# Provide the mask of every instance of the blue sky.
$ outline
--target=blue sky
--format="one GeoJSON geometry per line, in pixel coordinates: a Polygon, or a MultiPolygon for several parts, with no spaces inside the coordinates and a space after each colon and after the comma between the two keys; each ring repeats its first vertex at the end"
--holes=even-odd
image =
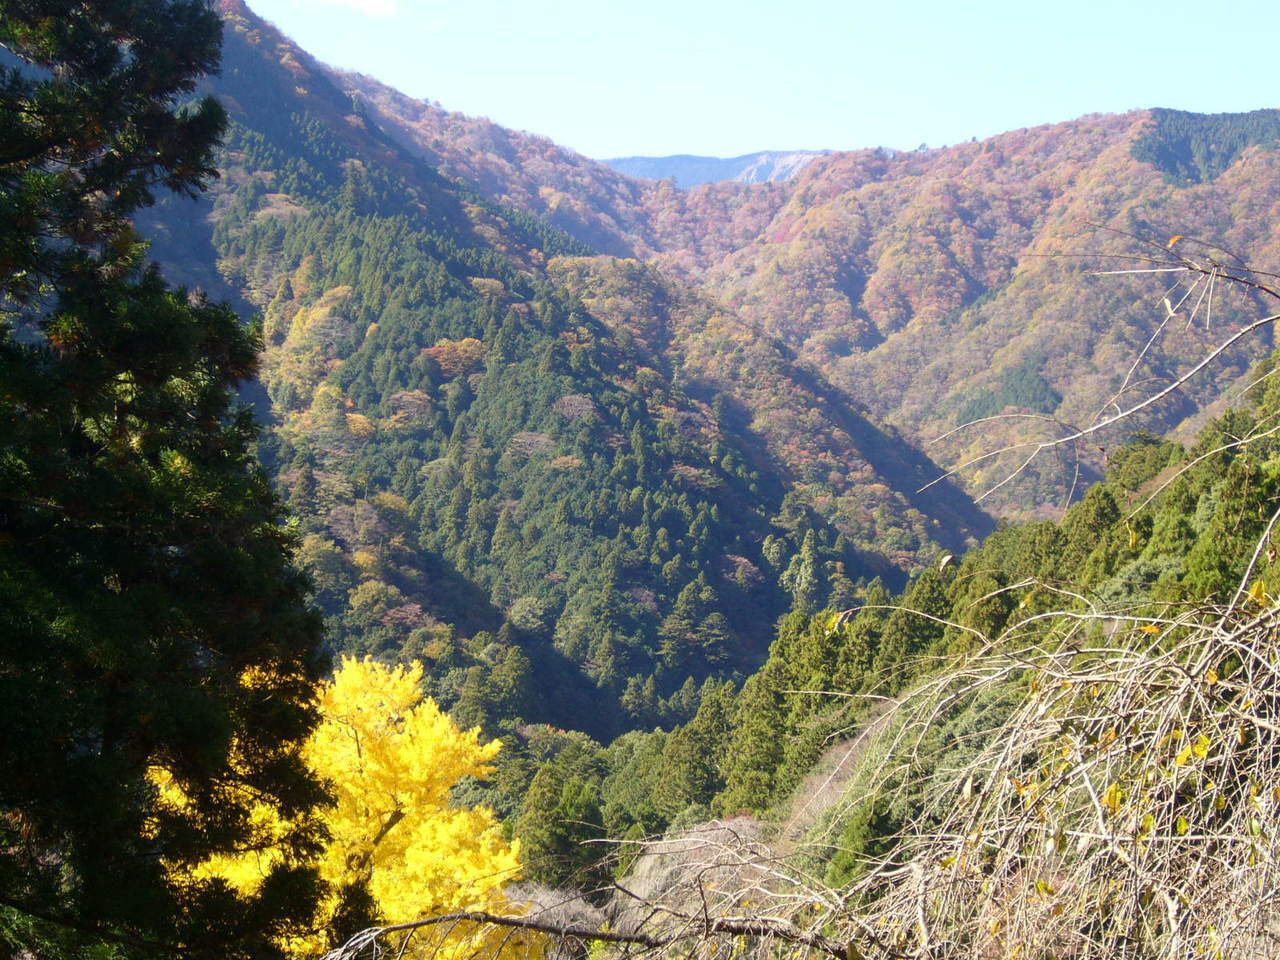
{"type": "Polygon", "coordinates": [[[1181,0],[1047,3],[826,0],[647,0],[622,3],[603,0],[451,0],[247,0],[252,7],[325,62],[372,75],[408,94],[548,137],[592,157],[686,153],[729,156],[765,149],[937,146],[1085,114],[1161,106],[1216,113],[1280,106],[1274,53],[1280,40],[1280,7],[1246,0],[1226,5],[1181,0]]]}

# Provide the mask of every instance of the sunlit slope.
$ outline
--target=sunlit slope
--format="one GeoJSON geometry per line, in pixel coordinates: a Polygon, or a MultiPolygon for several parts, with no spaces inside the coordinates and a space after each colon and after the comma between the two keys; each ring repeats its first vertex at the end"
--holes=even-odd
{"type": "MultiPolygon", "coordinates": [[[[701,287],[703,297],[784,344],[846,396],[921,444],[971,419],[1005,413],[1022,415],[1022,422],[990,424],[928,449],[949,466],[1010,442],[1061,434],[1027,422],[1027,414],[1086,426],[1122,386],[1134,402],[1146,386],[1175,377],[1199,352],[1259,306],[1238,294],[1165,331],[1130,375],[1129,368],[1165,316],[1159,277],[1089,282],[1084,274],[1111,266],[1095,254],[1135,253],[1134,236],[1158,248],[1176,235],[1207,239],[1263,269],[1277,260],[1274,231],[1276,111],[1210,116],[1158,110],[1080,120],[1011,132],[985,141],[926,151],[861,150],[817,158],[786,183],[706,185],[683,191],[665,182],[635,181],[542,139],[412,101],[364,77],[344,79],[407,145],[474,179],[489,194],[543,215],[604,251],[640,257],[701,287]]],[[[992,503],[1005,512],[1057,511],[1081,478],[1095,480],[1117,435],[1078,448],[996,493],[992,503]]],[[[1266,337],[1229,356],[1214,378],[1200,381],[1146,414],[1140,425],[1165,432],[1196,414],[1269,347],[1266,337]]],[[[971,493],[983,492],[1011,466],[1006,461],[964,474],[971,493]]]]}
{"type": "Polygon", "coordinates": [[[990,521],[954,487],[915,492],[939,470],[792,360],[788,348],[641,263],[600,256],[580,240],[452,175],[400,144],[317,63],[241,5],[227,4],[224,67],[214,86],[235,120],[221,159],[222,178],[204,207],[172,202],[153,212],[157,255],[178,274],[263,313],[265,346],[262,381],[269,421],[263,449],[303,528],[303,554],[339,647],[394,656],[426,656],[443,702],[502,716],[546,717],[606,733],[630,721],[609,705],[634,681],[652,681],[659,697],[671,695],[690,677],[748,669],[759,661],[772,623],[802,591],[816,601],[852,597],[858,583],[879,574],[894,582],[943,545],[952,550],[986,530],[990,521]]]}

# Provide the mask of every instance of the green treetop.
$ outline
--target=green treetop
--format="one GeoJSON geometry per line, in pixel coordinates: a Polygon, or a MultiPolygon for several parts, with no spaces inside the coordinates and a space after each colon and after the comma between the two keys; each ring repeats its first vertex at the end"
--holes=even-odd
{"type": "MultiPolygon", "coordinates": [[[[0,739],[0,953],[75,956],[105,941],[143,952],[228,957],[273,955],[272,939],[308,923],[319,881],[285,858],[253,895],[237,896],[215,881],[176,885],[166,869],[251,845],[250,795],[289,815],[309,810],[323,795],[296,752],[315,721],[309,695],[322,670],[318,620],[307,608],[305,583],[293,572],[279,505],[249,451],[256,431],[247,412],[233,409],[233,389],[255,373],[258,344],[229,310],[170,288],[142,263],[143,248],[127,219],[161,187],[192,194],[213,174],[211,155],[225,120],[216,102],[179,106],[218,59],[222,25],[200,0],[135,0],[0,2],[0,42],[19,65],[0,69],[0,739]],[[163,804],[154,788],[158,769],[168,772],[193,802],[180,813],[163,804]]],[[[289,841],[301,856],[317,838],[304,826],[289,841]]]]}

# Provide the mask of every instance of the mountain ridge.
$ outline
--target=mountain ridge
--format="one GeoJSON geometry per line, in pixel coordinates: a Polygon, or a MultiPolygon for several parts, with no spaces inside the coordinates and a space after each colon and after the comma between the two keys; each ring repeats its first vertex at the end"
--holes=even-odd
{"type": "MultiPolygon", "coordinates": [[[[239,3],[228,3],[225,68],[214,85],[236,121],[223,156],[223,177],[198,216],[166,204],[158,252],[187,277],[210,276],[265,315],[264,379],[273,411],[264,449],[305,530],[304,555],[340,648],[389,656],[427,656],[440,701],[483,724],[524,715],[567,723],[588,712],[610,730],[679,717],[685,685],[758,665],[774,619],[788,607],[855,606],[878,576],[897,587],[941,552],[960,552],[992,527],[973,499],[1012,465],[986,464],[965,476],[968,492],[940,479],[943,465],[1027,436],[1013,426],[1081,421],[1116,388],[1114,371],[1156,328],[1145,306],[1159,292],[1142,277],[1108,285],[1089,280],[1085,254],[1125,253],[1135,233],[1168,237],[1189,221],[1241,231],[1251,252],[1274,242],[1264,216],[1245,221],[1231,191],[1265,210],[1271,152],[1248,130],[1212,181],[1183,187],[1133,152],[1142,137],[1160,134],[1160,115],[1147,111],[1014,131],[987,141],[912,153],[866,150],[817,156],[789,181],[695,186],[634,179],[546,140],[406,97],[370,78],[329,70],[239,3]],[[980,435],[953,432],[962,414],[998,416],[980,435]],[[560,676],[552,701],[536,696],[532,677],[560,676]],[[508,676],[498,696],[486,675],[508,676]]],[[[1052,513],[1100,472],[1109,437],[1029,467],[994,500],[1003,513],[1052,513]]],[[[1146,354],[1159,377],[1200,352],[1213,333],[1190,327],[1146,354]]],[[[1213,385],[1195,386],[1137,426],[1174,427],[1217,397],[1213,385]]],[[[1228,380],[1246,370],[1265,343],[1229,355],[1228,380]]],[[[1219,322],[1238,323],[1249,302],[1215,312],[1219,322]]]]}
{"type": "Polygon", "coordinates": [[[612,168],[633,177],[657,180],[671,179],[680,187],[685,188],[710,183],[733,181],[747,184],[789,180],[815,158],[829,154],[831,150],[807,151],[787,151],[765,150],[728,158],[683,154],[663,156],[636,156],[609,158],[600,161],[612,168]]]}
{"type": "MultiPolygon", "coordinates": [[[[536,160],[502,171],[480,155],[470,159],[486,168],[492,193],[536,213],[607,253],[639,258],[692,284],[713,301],[786,345],[845,396],[921,445],[965,422],[958,414],[978,409],[1088,421],[1119,383],[1112,358],[1121,349],[1133,350],[1159,323],[1158,292],[1153,286],[1120,281],[1107,290],[1089,281],[1086,259],[1128,254],[1134,233],[1160,241],[1176,234],[1251,235],[1244,252],[1274,259],[1274,241],[1232,215],[1220,197],[1227,187],[1265,196],[1271,176],[1258,169],[1273,134],[1266,111],[1189,120],[1177,111],[1143,110],[1010,131],[987,140],[922,151],[859,150],[818,156],[790,180],[760,184],[717,183],[676,190],[670,181],[628,181],[609,168],[543,141],[536,160]],[[1192,184],[1180,172],[1195,163],[1211,164],[1215,178],[1192,184]],[[1259,175],[1241,182],[1230,175],[1243,162],[1259,175]],[[1071,311],[1073,297],[1088,290],[1085,311],[1071,311]],[[1208,203],[1184,201],[1198,194],[1218,194],[1208,203]],[[1109,328],[1084,316],[1119,318],[1109,328]],[[992,368],[985,343],[999,343],[992,368]],[[1214,137],[1232,145],[1215,154],[1214,137]]],[[[997,511],[1020,516],[1059,512],[1076,487],[1076,476],[1100,477],[1104,447],[1123,440],[1118,435],[1032,473],[995,493],[997,511]]],[[[935,456],[951,465],[1019,440],[1002,420],[951,437],[937,445],[935,456]]],[[[1185,366],[1207,342],[1192,329],[1155,344],[1146,360],[1158,377],[1185,366]]],[[[1214,398],[1214,387],[1194,383],[1180,401],[1151,411],[1137,426],[1167,432],[1214,398]]],[[[1269,347],[1265,338],[1227,357],[1227,380],[1240,376],[1269,347]]],[[[993,470],[965,474],[970,494],[983,494],[993,470]]],[[[440,135],[440,125],[404,130],[411,144],[440,135]]],[[[1227,312],[1239,320],[1251,307],[1237,297],[1227,312]]]]}
{"type": "Polygon", "coordinates": [[[233,123],[219,162],[222,177],[200,204],[166,200],[142,224],[157,238],[152,251],[170,273],[219,295],[229,292],[263,316],[262,384],[270,400],[262,453],[300,523],[301,555],[339,651],[427,661],[433,696],[471,725],[540,719],[610,737],[632,725],[687,717],[689,684],[751,670],[763,658],[772,622],[794,603],[852,602],[877,576],[896,584],[939,549],[958,550],[990,530],[991,520],[954,486],[915,492],[940,471],[796,363],[789,348],[706,299],[676,272],[600,252],[535,205],[543,195],[527,156],[551,152],[547,175],[576,167],[591,176],[584,186],[639,200],[674,188],[646,186],[542,141],[400,98],[366,80],[329,71],[242,4],[227,3],[223,74],[208,85],[227,105],[233,123]],[[423,118],[452,132],[435,144],[423,139],[423,118]],[[467,137],[489,137],[490,149],[478,149],[467,137]]]}

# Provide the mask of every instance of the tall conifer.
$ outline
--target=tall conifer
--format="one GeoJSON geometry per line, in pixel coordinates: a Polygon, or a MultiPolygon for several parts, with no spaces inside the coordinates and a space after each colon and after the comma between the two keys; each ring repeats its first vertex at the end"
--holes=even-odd
{"type": "MultiPolygon", "coordinates": [[[[307,607],[276,498],[249,451],[256,429],[248,412],[235,410],[232,391],[255,372],[258,343],[231,311],[169,287],[143,263],[145,248],[128,220],[160,187],[194,195],[214,174],[211,155],[226,119],[213,99],[181,107],[219,58],[221,23],[202,0],[129,0],[0,2],[0,43],[21,65],[0,67],[0,945],[0,953],[73,956],[104,942],[131,944],[137,951],[225,957],[271,956],[273,936],[308,919],[318,887],[313,873],[286,857],[254,895],[236,896],[217,883],[174,884],[166,868],[244,846],[252,836],[246,792],[290,815],[308,811],[322,796],[297,754],[314,721],[309,692],[321,673],[318,620],[307,607]],[[192,800],[181,813],[159,801],[155,770],[165,769],[192,800]]],[[[303,825],[288,840],[300,854],[316,840],[303,825]]]]}

